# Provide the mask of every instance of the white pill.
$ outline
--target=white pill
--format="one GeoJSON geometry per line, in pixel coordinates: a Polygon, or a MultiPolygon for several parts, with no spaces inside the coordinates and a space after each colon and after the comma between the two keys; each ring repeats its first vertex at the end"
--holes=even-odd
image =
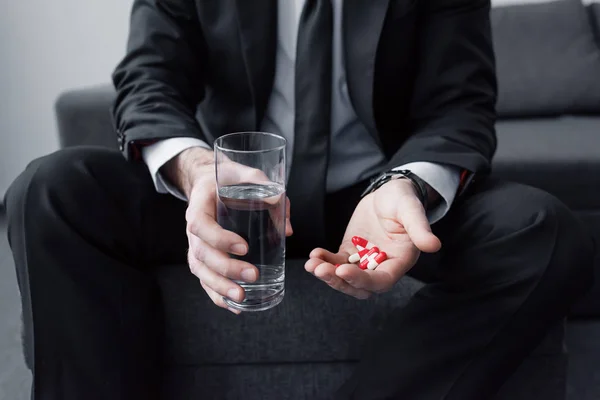
{"type": "Polygon", "coordinates": [[[349,263],[354,263],[359,262],[361,257],[360,257],[359,253],[355,253],[349,256],[348,260],[349,263]]]}

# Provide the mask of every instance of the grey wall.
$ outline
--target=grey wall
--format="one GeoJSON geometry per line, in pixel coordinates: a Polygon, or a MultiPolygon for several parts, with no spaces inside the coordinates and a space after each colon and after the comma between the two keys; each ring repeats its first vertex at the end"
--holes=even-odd
{"type": "Polygon", "coordinates": [[[108,82],[112,70],[123,54],[127,35],[129,14],[132,0],[1,0],[0,23],[0,200],[12,181],[30,160],[58,149],[58,143],[53,110],[53,103],[58,94],[65,89],[108,82]]]}

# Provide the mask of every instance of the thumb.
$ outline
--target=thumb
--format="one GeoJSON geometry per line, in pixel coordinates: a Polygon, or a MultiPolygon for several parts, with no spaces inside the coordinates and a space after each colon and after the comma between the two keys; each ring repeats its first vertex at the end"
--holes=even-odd
{"type": "Polygon", "coordinates": [[[293,233],[293,229],[291,223],[290,211],[291,205],[290,201],[288,197],[286,197],[286,217],[285,215],[286,221],[286,226],[285,228],[286,232],[286,236],[291,236],[293,233]]]}
{"type": "Polygon", "coordinates": [[[428,253],[435,253],[441,249],[441,242],[438,237],[433,234],[424,209],[420,201],[415,197],[414,199],[410,198],[400,202],[397,213],[398,220],[403,226],[412,242],[420,251],[428,253]]]}

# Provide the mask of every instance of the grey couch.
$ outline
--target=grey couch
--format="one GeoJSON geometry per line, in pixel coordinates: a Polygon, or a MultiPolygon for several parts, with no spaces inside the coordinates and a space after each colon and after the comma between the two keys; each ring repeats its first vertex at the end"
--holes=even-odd
{"type": "MultiPolygon", "coordinates": [[[[213,306],[185,265],[163,266],[155,271],[162,290],[166,322],[164,399],[326,399],[348,375],[357,359],[361,345],[380,325],[387,312],[405,303],[421,284],[409,278],[403,279],[393,292],[365,302],[358,302],[327,289],[303,271],[302,260],[289,260],[287,266],[287,288],[284,302],[270,311],[233,318],[230,314],[213,306]]],[[[500,8],[492,12],[500,91],[498,106],[500,119],[497,125],[499,144],[494,163],[494,175],[540,187],[558,196],[586,221],[591,231],[600,239],[600,53],[596,28],[600,13],[595,6],[585,9],[578,0],[563,0],[552,3],[500,8]]],[[[600,286],[596,286],[573,310],[568,323],[556,326],[541,345],[523,364],[502,390],[499,399],[583,400],[600,399],[600,286]]],[[[94,145],[118,148],[108,110],[115,93],[109,85],[69,91],[61,95],[56,104],[61,146],[94,145]]],[[[600,270],[600,258],[595,265],[600,270]]]]}

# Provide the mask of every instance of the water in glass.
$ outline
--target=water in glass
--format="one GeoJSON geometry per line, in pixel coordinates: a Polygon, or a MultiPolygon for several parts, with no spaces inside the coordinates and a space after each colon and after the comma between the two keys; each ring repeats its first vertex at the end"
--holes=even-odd
{"type": "Polygon", "coordinates": [[[260,184],[243,183],[234,185],[220,187],[218,193],[219,200],[217,206],[218,222],[224,229],[232,231],[238,234],[246,240],[249,246],[249,252],[243,256],[231,256],[255,265],[259,272],[258,280],[253,283],[237,282],[245,291],[245,300],[241,303],[236,303],[228,299],[224,300],[234,308],[246,311],[260,311],[273,307],[282,301],[284,294],[285,266],[285,222],[285,187],[279,184],[258,185],[260,184]]]}

